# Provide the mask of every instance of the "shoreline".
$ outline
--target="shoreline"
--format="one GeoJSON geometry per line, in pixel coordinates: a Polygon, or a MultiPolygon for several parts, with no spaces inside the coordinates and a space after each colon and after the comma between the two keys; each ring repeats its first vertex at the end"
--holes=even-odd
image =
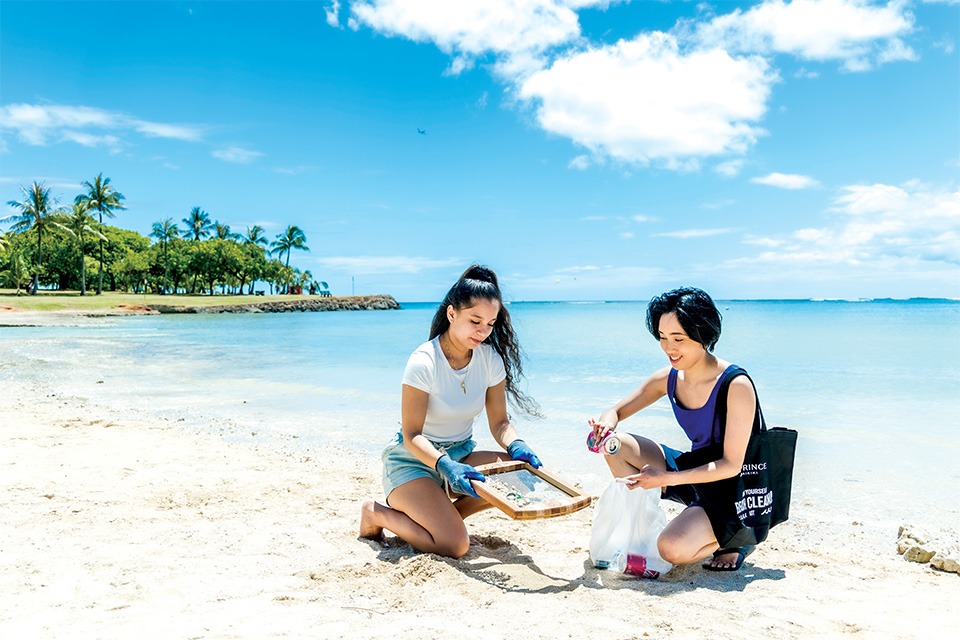
{"type": "Polygon", "coordinates": [[[161,314],[194,313],[250,313],[305,312],[351,310],[394,310],[401,307],[392,296],[384,294],[377,295],[359,296],[323,297],[285,301],[284,300],[220,305],[195,306],[177,305],[161,305],[153,304],[147,307],[161,314]]]}
{"type": "Polygon", "coordinates": [[[125,637],[133,633],[149,638],[371,637],[407,640],[448,635],[453,619],[465,635],[490,638],[513,636],[520,630],[529,638],[596,637],[713,638],[776,637],[791,640],[855,633],[862,638],[944,638],[960,624],[958,576],[905,560],[897,554],[896,530],[879,548],[864,524],[805,500],[792,506],[791,520],[775,528],[738,573],[711,573],[695,565],[676,567],[656,580],[628,579],[593,568],[588,555],[592,507],[568,516],[525,522],[512,520],[492,509],[468,520],[472,548],[460,561],[419,553],[390,535],[385,546],[356,537],[360,501],[371,496],[381,500],[379,457],[343,446],[307,446],[291,435],[243,432],[228,418],[213,416],[197,427],[186,426],[189,411],[160,417],[148,407],[132,410],[63,393],[56,382],[40,376],[29,383],[12,362],[0,374],[6,392],[0,398],[0,465],[9,488],[0,497],[8,532],[0,546],[9,569],[0,578],[0,633],[12,637],[125,637]]]}
{"type": "MultiPolygon", "coordinates": [[[[42,326],[61,323],[64,319],[141,316],[147,315],[185,314],[260,313],[313,312],[368,310],[395,310],[401,308],[398,302],[389,294],[357,296],[301,297],[291,300],[275,300],[232,302],[224,304],[160,304],[152,301],[140,303],[134,301],[136,295],[128,302],[121,302],[112,306],[96,308],[69,307],[38,309],[21,308],[13,305],[17,299],[13,296],[0,296],[0,326],[42,326]]],[[[66,298],[76,302],[80,298],[66,298]]],[[[204,302],[209,302],[211,298],[203,298],[204,302]]]]}

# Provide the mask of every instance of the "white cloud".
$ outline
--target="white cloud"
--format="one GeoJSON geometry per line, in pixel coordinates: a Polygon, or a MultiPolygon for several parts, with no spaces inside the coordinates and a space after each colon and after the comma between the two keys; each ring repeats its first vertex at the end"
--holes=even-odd
{"type": "Polygon", "coordinates": [[[859,71],[871,68],[874,61],[881,63],[890,61],[915,59],[915,53],[899,39],[913,30],[913,16],[906,10],[905,3],[893,1],[885,6],[875,6],[863,0],[797,0],[787,3],[782,0],[769,0],[744,11],[738,9],[694,27],[695,38],[706,45],[723,47],[728,50],[766,54],[788,54],[809,60],[840,60],[848,70],[859,71]]]}
{"type": "Polygon", "coordinates": [[[727,177],[735,177],[740,174],[745,163],[744,159],[735,159],[720,163],[714,167],[714,171],[727,177]]]}
{"type": "Polygon", "coordinates": [[[796,190],[817,187],[820,183],[816,180],[808,176],[793,174],[786,174],[775,172],[765,176],[752,178],[749,182],[753,183],[792,190],[796,190]]]}
{"type": "Polygon", "coordinates": [[[609,299],[635,299],[648,296],[651,290],[659,290],[665,280],[671,280],[676,276],[673,270],[668,276],[661,267],[620,266],[606,265],[586,265],[555,269],[552,273],[515,280],[511,282],[511,287],[518,296],[527,293],[541,299],[545,295],[553,299],[577,299],[586,300],[609,299]]]}
{"type": "Polygon", "coordinates": [[[716,236],[731,233],[734,229],[726,228],[716,228],[714,229],[692,229],[654,234],[655,237],[665,237],[681,239],[693,239],[716,236]]]}
{"type": "Polygon", "coordinates": [[[48,105],[23,103],[0,106],[0,131],[7,130],[15,131],[21,141],[31,145],[43,146],[52,142],[71,141],[88,146],[106,145],[115,148],[123,142],[117,134],[130,130],[151,137],[169,138],[192,142],[199,141],[203,136],[203,128],[197,126],[152,122],[132,117],[126,114],[80,105],[48,105]]]}
{"type": "Polygon", "coordinates": [[[347,24],[355,29],[365,25],[384,34],[404,37],[417,42],[431,42],[446,53],[455,57],[450,72],[458,72],[472,65],[471,59],[491,53],[504,58],[503,63],[515,69],[529,66],[531,55],[578,38],[580,31],[577,14],[565,3],[553,0],[460,0],[454,3],[447,0],[362,0],[351,4],[351,17],[347,24]]]}
{"type": "Polygon", "coordinates": [[[591,164],[589,156],[584,154],[581,154],[572,159],[568,164],[568,168],[579,170],[585,170],[590,167],[591,164]]]}
{"type": "Polygon", "coordinates": [[[75,191],[81,189],[81,183],[67,178],[46,176],[47,177],[25,176],[2,176],[0,179],[0,184],[15,184],[21,186],[26,186],[35,182],[39,182],[52,189],[75,191]]]}
{"type": "MultiPolygon", "coordinates": [[[[351,4],[347,25],[352,29],[369,28],[380,33],[434,45],[451,57],[446,74],[456,76],[485,59],[493,61],[493,70],[505,83],[505,96],[533,108],[540,128],[568,139],[590,152],[575,157],[568,166],[576,170],[611,159],[627,164],[656,165],[675,170],[697,170],[704,158],[719,158],[714,170],[725,176],[738,176],[743,166],[741,158],[766,131],[759,124],[767,112],[772,86],[780,80],[772,59],[780,53],[811,61],[837,60],[848,70],[862,71],[893,60],[916,60],[916,54],[903,39],[914,32],[914,19],[900,0],[878,5],[862,0],[770,0],[725,14],[678,23],[670,32],[642,32],[631,39],[607,45],[591,44],[582,35],[577,11],[589,7],[606,10],[614,0],[359,0],[351,4]]],[[[818,78],[816,70],[800,69],[796,77],[818,78]]]]}
{"type": "Polygon", "coordinates": [[[758,237],[748,236],[743,241],[744,244],[764,247],[771,248],[775,248],[783,245],[785,241],[772,238],[758,237]]]}
{"type": "Polygon", "coordinates": [[[907,46],[900,40],[895,39],[888,42],[882,47],[877,56],[877,61],[881,64],[898,61],[917,61],[919,58],[918,54],[911,48],[907,46]]]}
{"type": "Polygon", "coordinates": [[[340,28],[339,17],[340,4],[339,0],[334,0],[328,5],[324,6],[324,11],[328,25],[336,28],[340,28]]]}
{"type": "MultiPolygon", "coordinates": [[[[955,44],[953,40],[946,36],[945,36],[932,43],[932,45],[934,48],[942,50],[944,54],[948,55],[952,54],[955,48],[955,44]]],[[[960,0],[957,0],[959,4],[960,0]]]]}
{"type": "Polygon", "coordinates": [[[551,67],[533,74],[520,84],[520,97],[537,103],[537,119],[543,129],[570,138],[593,152],[627,162],[649,163],[656,160],[675,168],[705,156],[744,152],[764,132],[752,124],[764,115],[771,84],[777,80],[761,57],[735,58],[718,49],[683,52],[676,38],[666,33],[641,34],[635,39],[571,54],[557,60],[551,67]]]}
{"type": "Polygon", "coordinates": [[[845,186],[828,211],[834,216],[831,223],[821,228],[803,228],[781,238],[755,239],[750,244],[777,246],[777,252],[768,252],[746,261],[823,267],[843,265],[860,267],[878,273],[897,273],[908,266],[915,271],[923,263],[942,263],[955,266],[960,264],[960,190],[932,190],[920,184],[910,183],[902,186],[879,184],[845,186]]]}
{"type": "Polygon", "coordinates": [[[107,135],[98,136],[91,134],[77,131],[65,130],[61,134],[61,139],[74,142],[91,148],[103,146],[109,148],[112,153],[118,153],[121,149],[121,140],[116,136],[107,134],[107,135]]]}
{"type": "Polygon", "coordinates": [[[171,138],[191,142],[199,141],[202,137],[203,130],[199,127],[173,124],[149,122],[132,118],[129,122],[137,131],[149,137],[171,138]]]}
{"type": "Polygon", "coordinates": [[[606,269],[613,268],[609,265],[605,266],[593,265],[578,265],[574,266],[566,267],[555,270],[555,273],[566,274],[575,273],[579,274],[585,272],[598,271],[602,269],[606,269]]]}
{"type": "Polygon", "coordinates": [[[228,162],[242,164],[250,164],[263,154],[259,152],[245,149],[236,146],[232,146],[224,149],[220,149],[210,152],[212,156],[228,162]]]}
{"type": "Polygon", "coordinates": [[[464,71],[473,67],[473,61],[469,57],[463,56],[457,56],[452,61],[445,73],[447,75],[455,76],[460,74],[464,71]]]}
{"type": "Polygon", "coordinates": [[[714,210],[729,207],[736,204],[736,200],[732,199],[722,199],[720,200],[710,201],[702,203],[700,206],[703,209],[710,210],[714,210]]]}
{"type": "Polygon", "coordinates": [[[276,173],[294,176],[299,175],[313,170],[317,167],[310,165],[296,165],[298,166],[287,167],[279,166],[274,169],[275,174],[276,173]]]}
{"type": "Polygon", "coordinates": [[[342,257],[332,256],[316,259],[317,264],[323,267],[357,275],[382,274],[394,274],[398,273],[415,274],[431,269],[461,266],[464,261],[458,258],[452,259],[439,259],[405,256],[362,256],[342,257]]]}

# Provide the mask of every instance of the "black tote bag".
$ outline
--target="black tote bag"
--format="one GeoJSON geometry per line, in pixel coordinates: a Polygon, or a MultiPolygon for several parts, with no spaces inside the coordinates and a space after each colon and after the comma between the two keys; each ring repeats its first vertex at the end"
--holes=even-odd
{"type": "MultiPolygon", "coordinates": [[[[770,528],[788,519],[797,436],[796,430],[777,427],[768,429],[765,424],[758,397],[752,433],[747,447],[741,474],[720,481],[690,485],[696,490],[698,504],[707,512],[718,541],[723,548],[740,547],[760,543],[766,538],[770,528]]],[[[742,368],[732,367],[723,378],[718,392],[716,413],[719,423],[714,444],[678,456],[677,465],[680,470],[694,468],[722,458],[728,388],[731,381],[740,375],[749,376],[742,368]]]]}

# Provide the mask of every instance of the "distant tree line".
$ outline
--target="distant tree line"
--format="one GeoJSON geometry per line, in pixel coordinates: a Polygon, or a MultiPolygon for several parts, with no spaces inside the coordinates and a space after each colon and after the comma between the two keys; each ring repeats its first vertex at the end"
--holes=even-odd
{"type": "Polygon", "coordinates": [[[161,293],[213,293],[254,294],[256,282],[264,282],[272,294],[305,291],[327,293],[327,283],[314,281],[312,274],[289,266],[292,250],[309,251],[303,231],[292,224],[269,242],[261,225],[247,226],[245,234],[236,233],[196,206],[178,223],[168,217],[154,223],[149,237],[104,223],[104,218],[112,218],[123,208],[124,196],[110,185],[110,179],[100,174],[91,181],[83,183],[83,192],[77,195],[69,208],[63,207],[42,181],[22,188],[23,200],[7,202],[17,212],[0,221],[13,226],[0,237],[0,286],[36,293],[39,287],[78,291],[84,296],[94,281],[97,295],[104,290],[161,293]]]}

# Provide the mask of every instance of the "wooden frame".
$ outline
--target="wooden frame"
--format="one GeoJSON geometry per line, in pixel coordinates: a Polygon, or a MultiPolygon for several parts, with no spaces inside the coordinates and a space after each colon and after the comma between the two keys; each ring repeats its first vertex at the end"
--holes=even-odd
{"type": "MultiPolygon", "coordinates": [[[[489,477],[516,471],[526,471],[564,495],[563,499],[546,503],[538,502],[523,505],[488,482],[472,481],[472,485],[477,494],[510,517],[518,520],[547,518],[573,513],[589,505],[592,499],[577,488],[542,468],[537,469],[522,461],[505,461],[476,466],[477,470],[489,477]]],[[[531,488],[526,485],[516,490],[522,495],[529,493],[531,488]]]]}

